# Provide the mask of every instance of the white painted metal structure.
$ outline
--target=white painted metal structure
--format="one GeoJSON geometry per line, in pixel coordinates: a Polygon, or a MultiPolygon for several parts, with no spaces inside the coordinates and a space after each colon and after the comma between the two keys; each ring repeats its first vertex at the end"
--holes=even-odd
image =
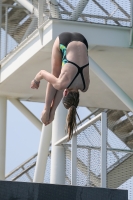
{"type": "Polygon", "coordinates": [[[106,166],[107,160],[107,114],[105,113],[101,113],[101,187],[102,187],[106,188],[107,182],[106,184],[107,180],[106,182],[107,178],[107,164],[106,166]]]}
{"type": "Polygon", "coordinates": [[[52,127],[52,147],[51,164],[51,170],[50,183],[56,184],[54,183],[61,184],[65,184],[65,152],[63,147],[61,147],[55,146],[55,142],[61,138],[64,137],[65,133],[65,129],[64,129],[66,122],[66,117],[67,111],[64,107],[62,103],[63,102],[61,102],[58,107],[55,114],[55,118],[52,127]]]}
{"type": "MultiPolygon", "coordinates": [[[[102,187],[106,188],[106,184],[107,168],[106,163],[107,151],[106,146],[107,148],[107,114],[103,112],[90,120],[80,127],[77,131],[73,133],[74,135],[72,140],[71,149],[71,157],[72,161],[71,166],[71,183],[72,185],[76,185],[76,171],[74,167],[75,165],[76,167],[76,159],[74,158],[77,158],[77,147],[76,149],[77,144],[76,141],[77,135],[81,133],[81,131],[85,130],[86,128],[90,126],[96,122],[100,119],[101,119],[101,187],[102,187]]],[[[68,136],[65,136],[56,142],[55,145],[56,146],[62,145],[64,142],[68,141],[68,136]]]]}
{"type": "Polygon", "coordinates": [[[71,185],[76,185],[77,172],[75,168],[75,167],[77,164],[77,137],[75,134],[72,138],[71,143],[71,185]]]}
{"type": "MultiPolygon", "coordinates": [[[[132,55],[133,50],[129,48],[131,28],[123,27],[114,27],[102,25],[89,24],[82,22],[64,21],[60,21],[56,20],[49,20],[44,24],[43,31],[43,46],[41,43],[39,34],[37,29],[28,39],[21,43],[17,49],[4,59],[1,62],[1,83],[0,87],[1,95],[5,95],[10,96],[14,98],[18,98],[22,100],[34,101],[38,101],[43,102],[46,85],[45,80],[41,85],[40,90],[37,92],[33,91],[27,86],[34,75],[41,69],[45,68],[45,70],[50,71],[50,57],[52,45],[54,40],[61,31],[61,30],[68,31],[79,31],[85,35],[89,42],[90,47],[89,52],[89,57],[93,59],[112,79],[132,100],[133,96],[132,90],[128,89],[132,87],[132,64],[133,60],[132,55]],[[20,84],[23,89],[23,94],[20,92],[19,85],[20,84]],[[19,83],[16,86],[16,76],[19,81],[19,83]],[[26,71],[27,67],[30,74],[26,71]],[[116,58],[120,56],[120,60],[116,58]],[[25,81],[23,81],[23,77],[25,77],[25,81]],[[125,70],[127,75],[125,77],[125,70]],[[10,81],[12,84],[8,85],[10,81]],[[113,59],[113,65],[111,64],[113,59]],[[121,71],[122,73],[118,73],[121,71]]],[[[103,81],[99,79],[91,69],[90,71],[91,82],[89,91],[81,96],[79,105],[81,106],[106,108],[124,110],[129,110],[129,109],[103,82],[103,81]],[[99,101],[94,101],[98,97],[99,101]],[[114,101],[110,101],[110,98],[114,99],[114,101]],[[90,101],[86,101],[87,98],[90,101]]]]}
{"type": "Polygon", "coordinates": [[[24,7],[38,18],[38,11],[29,1],[25,0],[17,0],[18,3],[20,3],[20,5],[24,6],[24,7]]]}
{"type": "Polygon", "coordinates": [[[40,141],[39,147],[37,160],[36,165],[33,181],[34,182],[42,183],[44,179],[45,172],[47,160],[48,155],[49,151],[50,141],[51,143],[52,130],[52,126],[51,124],[47,126],[44,126],[43,124],[42,129],[40,141]]]}
{"type": "Polygon", "coordinates": [[[5,167],[6,161],[5,157],[6,153],[6,118],[7,114],[6,116],[7,110],[7,101],[6,97],[0,97],[0,179],[3,180],[5,179],[5,167]]]}
{"type": "MultiPolygon", "coordinates": [[[[5,166],[5,153],[6,111],[6,99],[8,99],[16,106],[40,129],[41,123],[15,99],[31,101],[43,102],[46,86],[46,81],[42,83],[38,92],[30,89],[28,85],[30,81],[39,70],[44,69],[50,72],[50,63],[52,46],[55,39],[62,31],[81,32],[87,39],[89,44],[90,72],[91,81],[90,88],[85,94],[81,94],[80,104],[78,105],[90,107],[116,109],[120,110],[133,111],[133,94],[132,89],[133,81],[132,77],[133,67],[132,62],[133,64],[132,35],[133,26],[129,27],[115,26],[73,21],[77,19],[84,9],[88,2],[79,0],[78,4],[73,13],[69,13],[71,21],[61,19],[61,15],[58,6],[58,2],[55,0],[50,0],[50,18],[46,17],[43,21],[44,14],[41,6],[43,2],[40,0],[38,9],[25,0],[16,0],[38,18],[38,28],[13,51],[3,59],[1,60],[0,81],[0,133],[1,138],[0,143],[0,148],[3,148],[0,152],[0,163],[2,163],[0,170],[0,178],[4,180],[5,166]]],[[[65,124],[66,112],[61,104],[56,112],[55,120],[52,125],[52,154],[51,183],[55,183],[64,184],[65,170],[65,164],[63,148],[55,145],[60,144],[68,139],[68,136],[62,137],[65,135],[64,128],[65,124]]],[[[34,178],[34,182],[42,182],[46,163],[46,155],[48,154],[50,139],[50,127],[44,128],[43,126],[38,158],[34,178]],[[45,156],[44,153],[44,147],[45,149],[45,156]],[[42,158],[44,159],[42,163],[42,158]]],[[[102,173],[101,186],[106,188],[106,161],[106,150],[105,146],[106,142],[106,117],[104,113],[102,114],[102,122],[105,123],[102,127],[102,138],[101,142],[102,148],[102,173]]],[[[95,121],[101,117],[99,114],[95,119],[91,120],[82,126],[76,131],[79,133],[95,121]]],[[[74,135],[72,142],[72,150],[72,157],[76,157],[76,139],[74,135]]],[[[72,184],[76,184],[76,175],[74,171],[75,160],[73,158],[72,165],[72,184]]],[[[127,16],[127,14],[121,7],[117,5],[121,11],[127,16]]],[[[118,24],[120,19],[110,18],[118,24]]],[[[107,12],[102,6],[102,9],[106,14],[107,12]]],[[[88,15],[81,15],[82,19],[88,15]]],[[[1,2],[0,4],[0,14],[1,12],[1,2]]],[[[97,4],[99,2],[92,0],[97,4]]],[[[108,13],[108,17],[111,17],[108,13]]]]}

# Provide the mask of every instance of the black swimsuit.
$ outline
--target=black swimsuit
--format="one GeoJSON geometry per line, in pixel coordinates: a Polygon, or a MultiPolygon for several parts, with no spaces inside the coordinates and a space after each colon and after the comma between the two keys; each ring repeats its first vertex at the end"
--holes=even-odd
{"type": "Polygon", "coordinates": [[[64,32],[59,35],[60,46],[60,50],[62,54],[62,66],[67,63],[70,63],[77,67],[78,71],[77,73],[71,82],[68,86],[67,88],[69,88],[74,81],[80,73],[83,83],[83,87],[84,85],[83,91],[85,88],[85,82],[83,74],[83,69],[89,65],[89,63],[88,63],[85,65],[81,67],[80,67],[75,63],[68,60],[67,60],[66,56],[66,52],[68,44],[73,41],[79,41],[85,44],[87,49],[88,49],[88,45],[87,41],[83,35],[79,33],[72,33],[68,32],[64,32]]]}

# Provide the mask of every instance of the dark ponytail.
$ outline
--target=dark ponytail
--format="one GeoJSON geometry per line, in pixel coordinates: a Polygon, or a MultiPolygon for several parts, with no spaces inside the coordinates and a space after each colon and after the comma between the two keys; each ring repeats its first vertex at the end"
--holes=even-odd
{"type": "Polygon", "coordinates": [[[77,112],[76,109],[79,103],[79,92],[69,92],[67,96],[63,98],[63,103],[65,108],[68,109],[68,113],[66,121],[67,121],[67,125],[66,129],[69,136],[69,139],[71,139],[73,134],[73,131],[76,130],[77,127],[76,122],[76,116],[77,112]]]}

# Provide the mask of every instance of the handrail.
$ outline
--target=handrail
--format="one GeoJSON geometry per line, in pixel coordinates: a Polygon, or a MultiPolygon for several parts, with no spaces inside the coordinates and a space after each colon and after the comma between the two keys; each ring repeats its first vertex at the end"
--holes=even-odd
{"type": "MultiPolygon", "coordinates": [[[[81,126],[77,128],[77,130],[73,132],[73,135],[77,135],[81,133],[81,132],[87,128],[89,127],[87,126],[90,126],[101,118],[101,113],[99,114],[95,117],[81,126]]],[[[67,134],[66,136],[59,140],[55,143],[55,146],[58,146],[64,143],[65,141],[66,143],[69,139],[69,137],[67,134]]]]}

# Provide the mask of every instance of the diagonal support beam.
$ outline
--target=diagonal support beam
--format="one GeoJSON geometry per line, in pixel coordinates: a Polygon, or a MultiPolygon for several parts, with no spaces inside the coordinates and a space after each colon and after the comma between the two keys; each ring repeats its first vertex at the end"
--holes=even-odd
{"type": "Polygon", "coordinates": [[[65,3],[73,10],[74,10],[74,6],[67,0],[64,0],[65,3]]]}
{"type": "MultiPolygon", "coordinates": [[[[30,1],[24,0],[15,0],[24,7],[30,12],[36,16],[38,18],[39,17],[39,13],[38,9],[29,2],[30,1]]],[[[46,16],[44,12],[43,15],[44,16],[46,16]]],[[[43,0],[42,1],[43,3],[43,0]]]]}
{"type": "Polygon", "coordinates": [[[34,28],[37,23],[37,18],[35,17],[33,17],[31,22],[26,31],[21,41],[21,42],[25,39],[33,32],[34,28]]]}
{"type": "MultiPolygon", "coordinates": [[[[69,2],[67,1],[69,0],[64,0],[65,3],[73,10],[74,10],[74,6],[69,2]]],[[[62,9],[69,15],[71,15],[73,11],[71,12],[67,12],[69,11],[65,9],[63,5],[59,4],[62,9]]],[[[80,17],[84,20],[86,20],[84,16],[82,16],[80,17]]],[[[62,11],[61,12],[62,14],[62,11]]]]}
{"type": "Polygon", "coordinates": [[[33,6],[29,1],[25,0],[16,0],[17,2],[23,6],[30,12],[36,16],[38,19],[38,9],[33,6]]]}
{"type": "Polygon", "coordinates": [[[18,108],[19,111],[20,109],[20,113],[21,112],[35,125],[41,132],[42,128],[42,124],[40,120],[38,120],[38,118],[29,111],[19,100],[15,99],[8,98],[10,99],[7,99],[17,108],[18,108]]]}
{"type": "Polygon", "coordinates": [[[91,57],[89,57],[90,63],[90,67],[93,72],[103,81],[106,85],[120,100],[133,112],[133,100],[118,86],[104,71],[91,57]]]}
{"type": "Polygon", "coordinates": [[[80,0],[77,5],[75,9],[70,17],[70,20],[77,20],[83,11],[87,4],[88,4],[89,0],[80,0]]]}
{"type": "MultiPolygon", "coordinates": [[[[110,16],[110,13],[102,6],[95,0],[92,1],[103,11],[103,12],[109,16],[110,16]]],[[[113,20],[117,25],[121,25],[117,20],[113,20]]]]}
{"type": "Polygon", "coordinates": [[[111,0],[112,4],[113,2],[115,6],[116,5],[122,13],[124,13],[126,17],[130,18],[130,15],[118,4],[115,0],[111,0]]]}

